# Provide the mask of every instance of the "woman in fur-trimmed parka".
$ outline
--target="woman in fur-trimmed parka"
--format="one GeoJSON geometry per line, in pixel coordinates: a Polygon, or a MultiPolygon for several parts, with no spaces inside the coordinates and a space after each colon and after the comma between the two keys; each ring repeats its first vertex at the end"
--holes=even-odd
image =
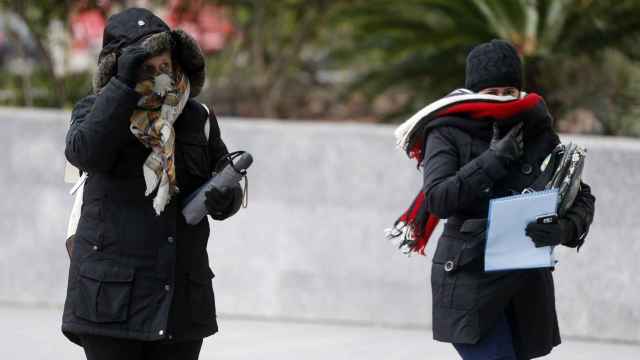
{"type": "MultiPolygon", "coordinates": [[[[63,333],[72,341],[83,346],[88,359],[197,359],[203,338],[217,332],[217,327],[211,271],[206,247],[209,236],[209,225],[206,217],[196,225],[187,225],[180,211],[182,200],[209,179],[215,166],[228,152],[222,140],[215,115],[192,98],[201,91],[205,77],[204,58],[196,42],[183,31],[170,29],[163,21],[147,10],[133,8],[109,17],[94,82],[94,93],[76,103],[67,136],[65,154],[69,162],[88,174],[84,189],[82,210],[73,244],[62,326],[63,333]]],[[[238,186],[207,193],[207,210],[214,219],[222,220],[238,212],[243,192],[238,186]]]]}

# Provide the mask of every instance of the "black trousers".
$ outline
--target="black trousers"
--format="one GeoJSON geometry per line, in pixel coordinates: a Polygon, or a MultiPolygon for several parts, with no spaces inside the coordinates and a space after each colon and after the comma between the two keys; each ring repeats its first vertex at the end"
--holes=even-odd
{"type": "Polygon", "coordinates": [[[191,341],[169,343],[167,342],[133,340],[91,335],[82,335],[81,337],[84,350],[88,360],[197,360],[202,346],[202,339],[191,341]]]}

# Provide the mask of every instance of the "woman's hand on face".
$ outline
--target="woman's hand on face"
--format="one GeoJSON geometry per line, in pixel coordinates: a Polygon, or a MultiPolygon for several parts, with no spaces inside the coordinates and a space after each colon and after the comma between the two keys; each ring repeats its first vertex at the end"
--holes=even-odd
{"type": "Polygon", "coordinates": [[[150,55],[150,53],[144,48],[137,46],[132,46],[124,49],[123,53],[117,58],[117,78],[121,81],[133,88],[135,86],[141,66],[150,55]]]}
{"type": "Polygon", "coordinates": [[[500,138],[500,130],[496,121],[493,125],[493,136],[490,145],[490,150],[494,152],[498,158],[502,159],[505,163],[509,164],[523,156],[524,152],[523,129],[523,123],[520,123],[514,126],[504,137],[500,138]]]}

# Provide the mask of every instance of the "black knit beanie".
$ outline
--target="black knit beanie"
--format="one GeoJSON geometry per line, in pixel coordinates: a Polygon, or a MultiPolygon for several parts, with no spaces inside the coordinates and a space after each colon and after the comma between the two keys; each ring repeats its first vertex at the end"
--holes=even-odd
{"type": "Polygon", "coordinates": [[[474,47],[467,57],[466,64],[466,72],[465,87],[475,92],[491,87],[505,87],[509,86],[522,89],[522,66],[520,58],[515,48],[508,41],[494,39],[490,42],[481,44],[474,47]]]}

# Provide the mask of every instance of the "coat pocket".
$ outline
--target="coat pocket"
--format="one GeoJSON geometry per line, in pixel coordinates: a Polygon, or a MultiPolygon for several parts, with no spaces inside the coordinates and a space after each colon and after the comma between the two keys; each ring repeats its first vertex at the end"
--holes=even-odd
{"type": "Polygon", "coordinates": [[[103,199],[101,198],[91,199],[89,202],[83,202],[81,206],[81,216],[93,220],[103,220],[103,199]]]}
{"type": "Polygon", "coordinates": [[[207,267],[205,271],[201,271],[191,272],[189,275],[189,301],[191,309],[191,318],[194,323],[204,324],[208,324],[215,318],[216,314],[214,295],[212,285],[213,272],[207,267]]]}
{"type": "Polygon", "coordinates": [[[127,320],[134,275],[133,269],[109,261],[97,262],[88,261],[82,264],[79,271],[78,286],[78,292],[76,298],[75,315],[89,321],[99,323],[122,322],[127,320]]]}
{"type": "Polygon", "coordinates": [[[439,241],[432,262],[435,264],[444,264],[446,272],[455,272],[459,270],[474,271],[481,271],[483,267],[484,247],[484,232],[481,231],[477,234],[472,235],[455,231],[455,233],[446,227],[445,230],[439,241]]]}
{"type": "Polygon", "coordinates": [[[463,272],[447,272],[442,264],[433,264],[431,274],[432,296],[433,307],[461,310],[469,310],[473,308],[477,301],[477,284],[474,280],[471,274],[463,272]]]}

